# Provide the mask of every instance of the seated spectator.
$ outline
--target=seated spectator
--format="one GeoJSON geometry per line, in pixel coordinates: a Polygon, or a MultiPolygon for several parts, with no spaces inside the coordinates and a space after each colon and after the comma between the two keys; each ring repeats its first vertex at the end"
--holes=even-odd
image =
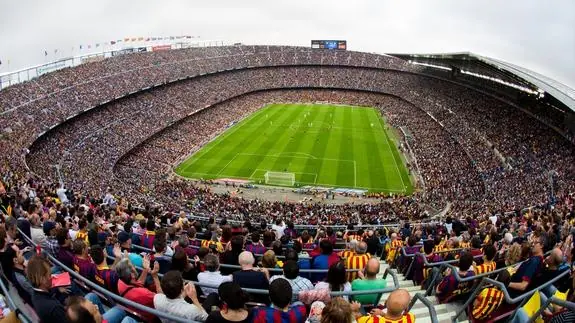
{"type": "MultiPolygon", "coordinates": [[[[239,263],[242,269],[233,273],[233,281],[239,284],[242,288],[261,289],[269,289],[269,273],[267,269],[254,267],[255,260],[253,256],[250,252],[244,251],[239,255],[239,263]]],[[[257,302],[268,304],[269,302],[267,295],[253,295],[252,299],[257,302]]]]}
{"type": "MultiPolygon", "coordinates": [[[[380,261],[376,258],[371,258],[367,263],[365,270],[365,275],[362,271],[358,272],[360,277],[353,281],[351,285],[353,291],[361,291],[377,289],[382,289],[386,288],[386,280],[377,278],[377,274],[379,273],[380,269],[380,261]]],[[[378,301],[378,294],[368,294],[364,295],[358,295],[353,297],[353,299],[363,305],[369,305],[367,304],[377,305],[378,301]]]]}
{"type": "Polygon", "coordinates": [[[290,284],[292,288],[292,302],[298,301],[298,296],[300,291],[304,291],[311,290],[314,288],[313,284],[306,278],[299,276],[299,268],[297,262],[293,260],[289,260],[284,264],[283,271],[283,275],[278,275],[270,277],[270,283],[277,279],[283,279],[287,280],[290,284]]]}
{"type": "Polygon", "coordinates": [[[136,323],[137,321],[126,315],[125,311],[118,307],[115,307],[104,312],[100,299],[94,294],[88,294],[85,298],[80,296],[71,296],[66,301],[66,312],[65,312],[67,323],[100,323],[104,322],[109,323],[136,323]]]}
{"type": "MultiPolygon", "coordinates": [[[[371,256],[367,252],[367,243],[361,241],[356,246],[355,252],[353,255],[349,256],[345,259],[346,269],[352,269],[363,270],[371,256]]],[[[347,281],[351,282],[358,277],[357,270],[353,272],[347,272],[346,277],[347,281]]]]}
{"type": "Polygon", "coordinates": [[[56,223],[51,221],[45,221],[43,224],[43,231],[45,235],[45,239],[41,245],[43,250],[44,250],[50,255],[55,258],[57,258],[59,249],[58,239],[57,241],[56,236],[57,230],[56,223]]]}
{"type": "Polygon", "coordinates": [[[395,232],[391,234],[391,240],[389,246],[389,251],[386,259],[386,263],[393,264],[398,251],[398,247],[399,249],[403,244],[402,240],[398,237],[397,232],[396,234],[395,232]]]}
{"type": "Polygon", "coordinates": [[[78,273],[84,277],[95,282],[96,266],[88,254],[88,247],[83,239],[76,239],[73,243],[72,247],[74,254],[74,264],[73,269],[78,273]]]}
{"type": "Polygon", "coordinates": [[[511,277],[511,281],[508,286],[510,295],[515,297],[529,290],[529,287],[534,285],[532,283],[542,272],[544,264],[544,260],[543,256],[546,243],[546,236],[543,234],[538,237],[533,237],[531,244],[531,252],[532,256],[526,261],[522,263],[517,270],[511,277]]]}
{"type": "Polygon", "coordinates": [[[177,251],[179,249],[183,249],[187,256],[191,258],[193,258],[197,253],[198,249],[197,248],[193,248],[190,246],[190,242],[189,237],[183,234],[178,238],[177,242],[177,246],[173,249],[176,249],[173,251],[177,251]]]}
{"type": "Polygon", "coordinates": [[[280,268],[278,265],[278,261],[275,252],[272,250],[267,250],[262,257],[261,263],[262,267],[270,269],[276,268],[280,268]]]}
{"type": "Polygon", "coordinates": [[[341,297],[335,297],[326,303],[320,302],[314,302],[310,311],[310,315],[309,319],[308,319],[310,323],[328,323],[332,322],[343,323],[351,323],[356,321],[354,313],[354,309],[350,303],[341,297]],[[321,309],[321,313],[318,314],[319,309],[321,309]]]}
{"type": "Polygon", "coordinates": [[[31,224],[30,231],[31,235],[30,237],[32,241],[35,245],[41,245],[45,242],[46,236],[43,229],[42,223],[40,222],[40,218],[38,214],[36,213],[31,213],[29,216],[30,226],[31,224]]]}
{"type": "MultiPolygon", "coordinates": [[[[14,245],[12,245],[6,249],[5,254],[6,259],[12,259],[11,265],[11,269],[5,269],[2,267],[5,273],[11,271],[13,276],[6,278],[10,279],[16,288],[21,298],[28,304],[32,304],[31,298],[34,292],[33,288],[26,276],[26,272],[25,272],[27,263],[23,255],[25,250],[19,249],[14,245]]],[[[2,266],[8,266],[8,262],[2,266]]]]}
{"type": "Polygon", "coordinates": [[[242,290],[239,284],[231,282],[223,282],[218,288],[218,292],[222,305],[220,310],[211,311],[205,323],[230,323],[234,322],[241,323],[245,323],[252,322],[252,311],[247,309],[245,305],[249,298],[247,294],[242,290]]]}
{"type": "MultiPolygon", "coordinates": [[[[117,289],[118,283],[118,276],[116,272],[107,265],[107,251],[100,246],[96,245],[90,249],[90,255],[93,261],[96,265],[95,281],[100,285],[110,291],[116,294],[118,293],[117,289]]],[[[118,245],[115,249],[115,261],[111,268],[120,261],[122,256],[118,245]]]]}
{"type": "MultiPolygon", "coordinates": [[[[337,254],[333,252],[333,245],[327,240],[322,240],[320,243],[320,254],[316,256],[312,259],[312,269],[328,269],[334,264],[338,262],[340,258],[337,254]]],[[[313,273],[311,281],[314,282],[320,281],[325,279],[326,274],[322,273],[313,273]]]]}
{"type": "Polygon", "coordinates": [[[281,323],[287,322],[292,323],[302,323],[306,321],[306,307],[298,301],[290,306],[292,298],[292,289],[290,283],[284,279],[275,279],[269,286],[269,295],[272,305],[265,308],[255,308],[253,311],[253,318],[252,322],[257,323],[264,323],[268,322],[281,323]]]}
{"type": "Polygon", "coordinates": [[[460,278],[466,278],[474,275],[472,264],[473,264],[473,257],[470,252],[463,252],[459,259],[458,272],[453,274],[449,268],[448,268],[443,279],[436,288],[436,295],[439,301],[443,302],[453,297],[467,293],[472,286],[474,282],[472,281],[463,282],[459,283],[456,279],[454,275],[459,275],[460,278]]]}
{"type": "Polygon", "coordinates": [[[355,250],[359,241],[355,240],[351,240],[346,244],[346,248],[345,250],[340,252],[339,255],[340,257],[344,258],[348,258],[354,255],[355,254],[355,250]]]}
{"type": "Polygon", "coordinates": [[[251,244],[246,244],[245,249],[245,251],[249,251],[253,254],[257,254],[261,255],[265,253],[266,252],[266,248],[261,241],[261,237],[259,232],[256,231],[251,234],[251,244]]]}
{"type": "MultiPolygon", "coordinates": [[[[243,250],[244,241],[243,236],[233,236],[230,241],[229,246],[222,256],[222,263],[228,265],[239,265],[238,258],[239,260],[239,256],[243,250]]],[[[235,269],[231,268],[222,268],[222,274],[227,275],[232,274],[235,269]]]]}
{"type": "Polygon", "coordinates": [[[42,320],[42,322],[66,322],[66,312],[64,307],[51,291],[52,286],[51,271],[50,263],[42,257],[34,255],[28,262],[27,277],[34,290],[32,297],[32,306],[37,314],[42,320]]]}
{"type": "Polygon", "coordinates": [[[483,253],[481,249],[482,244],[481,243],[481,239],[478,237],[476,236],[471,239],[471,249],[470,251],[473,257],[479,256],[483,253]]]}
{"type": "MultiPolygon", "coordinates": [[[[162,293],[162,291],[158,276],[159,266],[156,262],[150,271],[150,262],[148,257],[145,257],[143,261],[143,270],[140,278],[136,281],[136,268],[130,263],[129,259],[124,258],[117,264],[115,268],[119,278],[118,285],[118,291],[120,296],[127,299],[151,308],[154,308],[154,298],[155,294],[143,286],[149,273],[152,277],[157,294],[158,293],[162,293]]],[[[154,315],[147,312],[131,309],[132,310],[140,315],[145,321],[150,322],[157,318],[154,315]]]]}
{"type": "MultiPolygon", "coordinates": [[[[153,300],[154,308],[160,311],[168,313],[176,316],[195,321],[206,321],[208,314],[204,309],[198,299],[195,287],[192,283],[187,283],[184,288],[184,282],[181,273],[177,271],[168,271],[163,277],[161,283],[161,289],[164,294],[156,294],[153,300]],[[183,297],[184,294],[191,299],[192,304],[185,301],[183,297]]],[[[173,321],[162,319],[162,322],[166,323],[170,323],[173,321]]]]}
{"type": "Polygon", "coordinates": [[[182,275],[183,279],[197,281],[199,271],[197,266],[200,265],[196,262],[190,262],[183,248],[178,248],[174,254],[171,259],[171,263],[170,270],[174,270],[179,271],[182,275]]]}
{"type": "MultiPolygon", "coordinates": [[[[411,298],[408,291],[404,289],[397,289],[390,293],[385,303],[386,310],[376,309],[372,310],[371,315],[374,316],[379,316],[383,322],[416,322],[415,317],[413,313],[406,313],[407,308],[409,305],[411,298]]],[[[359,323],[368,322],[365,318],[358,318],[357,322],[359,323]]]]}
{"type": "Polygon", "coordinates": [[[72,241],[68,233],[68,229],[64,228],[59,228],[56,233],[56,238],[58,242],[59,248],[56,258],[61,262],[68,268],[73,268],[74,264],[74,254],[72,251],[72,241]]]}
{"type": "Polygon", "coordinates": [[[474,267],[474,271],[476,275],[477,275],[488,272],[494,271],[496,268],[496,263],[493,261],[497,252],[494,246],[490,244],[489,244],[484,247],[483,248],[483,263],[474,267]]]}
{"type": "Polygon", "coordinates": [[[218,293],[217,289],[222,283],[227,282],[231,282],[233,279],[232,275],[222,275],[219,270],[220,269],[219,258],[214,254],[207,254],[204,259],[205,271],[198,274],[197,279],[199,283],[212,285],[215,287],[206,287],[202,286],[201,289],[204,295],[208,295],[212,293],[218,293]]]}
{"type": "MultiPolygon", "coordinates": [[[[340,292],[338,291],[348,292],[352,291],[352,287],[350,283],[346,281],[346,268],[342,262],[338,262],[330,267],[327,274],[326,280],[317,283],[313,289],[318,290],[324,289],[330,292],[340,292]]],[[[349,296],[343,296],[344,300],[348,300],[349,296]]]]}
{"type": "Polygon", "coordinates": [[[118,243],[120,243],[120,246],[122,253],[127,252],[128,252],[128,256],[132,264],[139,267],[142,267],[143,261],[142,256],[136,253],[132,253],[132,239],[129,233],[128,233],[124,231],[120,231],[118,234],[118,243]]]}
{"type": "Polygon", "coordinates": [[[171,257],[166,254],[167,243],[166,238],[159,236],[155,238],[153,243],[155,252],[152,258],[152,260],[157,262],[160,267],[160,273],[163,274],[169,271],[171,266],[171,257]]]}
{"type": "Polygon", "coordinates": [[[142,246],[149,249],[153,249],[154,247],[154,241],[156,237],[156,231],[155,233],[156,225],[154,221],[154,220],[150,218],[146,223],[146,230],[144,234],[142,235],[141,240],[141,246],[142,246]]]}
{"type": "MultiPolygon", "coordinates": [[[[421,284],[430,276],[431,268],[426,268],[424,264],[425,264],[423,257],[417,255],[414,260],[414,272],[413,279],[416,284],[421,284]]],[[[434,252],[435,248],[435,244],[434,240],[426,240],[423,247],[424,249],[424,255],[428,263],[433,263],[442,261],[442,257],[434,252]]]]}
{"type": "MultiPolygon", "coordinates": [[[[554,248],[544,261],[544,268],[542,273],[534,278],[533,285],[535,286],[539,286],[549,281],[569,269],[569,265],[563,262],[563,252],[558,248],[554,248]]],[[[553,296],[558,289],[562,294],[573,288],[571,286],[572,278],[568,274],[561,279],[541,291],[549,297],[553,296]]]]}

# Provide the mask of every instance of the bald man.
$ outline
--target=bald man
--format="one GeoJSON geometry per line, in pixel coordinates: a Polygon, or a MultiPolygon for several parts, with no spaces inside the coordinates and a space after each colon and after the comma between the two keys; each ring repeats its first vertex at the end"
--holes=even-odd
{"type": "MultiPolygon", "coordinates": [[[[361,241],[356,245],[355,252],[353,255],[347,257],[345,261],[346,265],[346,269],[352,269],[363,270],[371,256],[367,252],[367,246],[366,242],[361,241]]],[[[348,282],[351,282],[358,277],[357,271],[353,272],[347,272],[346,276],[348,282]]]]}
{"type": "MultiPolygon", "coordinates": [[[[415,318],[414,314],[410,313],[405,313],[408,306],[411,298],[407,290],[403,289],[397,289],[390,293],[386,301],[386,310],[375,309],[370,312],[371,316],[380,316],[384,318],[385,322],[394,323],[415,322],[415,318]]],[[[356,321],[361,322],[361,320],[359,319],[356,321]]]]}
{"type": "MultiPolygon", "coordinates": [[[[362,291],[367,290],[382,289],[386,288],[386,280],[378,279],[377,276],[380,271],[380,261],[376,258],[370,258],[367,263],[363,271],[359,273],[359,278],[354,280],[352,283],[352,291],[362,291]]],[[[359,295],[353,298],[358,302],[363,305],[373,304],[377,304],[378,302],[377,294],[367,294],[365,295],[359,295]]]]}

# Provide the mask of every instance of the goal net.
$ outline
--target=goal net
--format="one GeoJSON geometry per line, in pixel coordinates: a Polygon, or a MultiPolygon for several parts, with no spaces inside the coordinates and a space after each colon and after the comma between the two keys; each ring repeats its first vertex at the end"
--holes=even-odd
{"type": "Polygon", "coordinates": [[[276,172],[268,171],[264,174],[265,182],[266,184],[271,185],[290,186],[294,186],[295,182],[295,175],[294,173],[284,172],[276,172]]]}

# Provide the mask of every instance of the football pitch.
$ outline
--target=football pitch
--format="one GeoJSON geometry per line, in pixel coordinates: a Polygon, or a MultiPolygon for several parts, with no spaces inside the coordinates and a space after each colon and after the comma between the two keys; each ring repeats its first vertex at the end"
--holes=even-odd
{"type": "Polygon", "coordinates": [[[289,173],[295,180],[294,186],[310,185],[315,186],[362,189],[374,192],[387,192],[403,194],[412,194],[413,188],[408,173],[395,143],[385,129],[384,123],[377,109],[366,107],[314,104],[272,104],[264,107],[228,129],[179,165],[175,170],[178,175],[189,178],[218,179],[241,179],[250,181],[256,184],[265,184],[266,172],[289,173]]]}

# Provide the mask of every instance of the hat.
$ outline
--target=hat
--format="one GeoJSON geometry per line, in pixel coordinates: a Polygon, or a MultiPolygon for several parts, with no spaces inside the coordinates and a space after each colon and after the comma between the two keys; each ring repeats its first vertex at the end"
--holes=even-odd
{"type": "Polygon", "coordinates": [[[43,224],[43,231],[46,235],[50,235],[50,231],[56,228],[56,226],[55,222],[49,221],[45,221],[43,224]]]}
{"type": "Polygon", "coordinates": [[[98,235],[98,242],[105,242],[106,240],[110,235],[106,232],[99,232],[98,235]]]}
{"type": "Polygon", "coordinates": [[[124,231],[122,231],[118,233],[118,242],[120,243],[124,243],[131,239],[130,234],[124,231]]]}

